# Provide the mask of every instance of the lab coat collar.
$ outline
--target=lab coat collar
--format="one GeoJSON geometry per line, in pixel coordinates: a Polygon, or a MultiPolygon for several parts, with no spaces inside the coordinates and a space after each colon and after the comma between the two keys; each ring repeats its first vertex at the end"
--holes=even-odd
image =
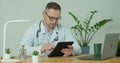
{"type": "Polygon", "coordinates": [[[42,21],[40,26],[41,30],[41,34],[45,34],[46,32],[45,26],[43,25],[43,21],[42,21]]]}
{"type": "MultiPolygon", "coordinates": [[[[41,34],[45,34],[48,33],[46,28],[43,23],[43,21],[42,21],[40,26],[41,28],[41,34]]],[[[50,31],[52,31],[52,37],[54,32],[55,33],[54,37],[56,34],[57,31],[58,33],[58,25],[56,25],[54,29],[50,31]]]]}

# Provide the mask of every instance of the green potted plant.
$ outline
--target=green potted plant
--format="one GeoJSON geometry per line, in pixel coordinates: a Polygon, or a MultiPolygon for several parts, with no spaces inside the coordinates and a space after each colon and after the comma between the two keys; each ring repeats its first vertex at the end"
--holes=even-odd
{"type": "Polygon", "coordinates": [[[33,51],[32,55],[32,59],[33,63],[39,63],[39,53],[36,49],[35,51],[33,51]]]}
{"type": "Polygon", "coordinates": [[[120,39],[118,40],[117,51],[116,56],[120,56],[120,39]]]}
{"type": "Polygon", "coordinates": [[[10,55],[11,51],[10,48],[6,48],[5,51],[5,59],[7,60],[11,59],[11,53],[10,55]]]}
{"type": "Polygon", "coordinates": [[[88,49],[89,47],[88,45],[91,41],[91,40],[97,31],[103,26],[109,22],[114,21],[111,19],[104,19],[92,25],[90,25],[92,21],[91,21],[94,15],[97,11],[91,11],[91,14],[89,18],[84,20],[81,24],[81,22],[78,18],[78,17],[75,16],[72,12],[68,12],[71,17],[72,15],[72,17],[74,20],[76,24],[70,28],[74,31],[75,35],[75,36],[78,42],[82,49],[82,53],[84,54],[88,54],[89,53],[89,49],[88,50],[88,51],[85,49],[83,49],[87,47],[88,49]]]}

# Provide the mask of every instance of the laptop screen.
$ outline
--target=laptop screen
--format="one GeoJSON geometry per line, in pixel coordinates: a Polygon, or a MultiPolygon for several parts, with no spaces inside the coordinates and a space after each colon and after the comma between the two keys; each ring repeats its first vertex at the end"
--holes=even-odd
{"type": "Polygon", "coordinates": [[[105,37],[104,44],[103,44],[102,57],[101,59],[105,59],[113,57],[116,55],[117,48],[117,44],[119,39],[119,33],[107,33],[105,37]]]}

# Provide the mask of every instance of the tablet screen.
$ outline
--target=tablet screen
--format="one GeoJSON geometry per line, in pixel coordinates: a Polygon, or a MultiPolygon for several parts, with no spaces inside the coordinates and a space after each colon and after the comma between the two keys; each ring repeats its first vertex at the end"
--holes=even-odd
{"type": "Polygon", "coordinates": [[[61,52],[61,49],[66,48],[67,48],[68,45],[72,45],[73,43],[73,41],[68,41],[66,42],[58,42],[58,43],[55,48],[48,56],[49,57],[50,57],[63,56],[65,54],[61,52]]]}

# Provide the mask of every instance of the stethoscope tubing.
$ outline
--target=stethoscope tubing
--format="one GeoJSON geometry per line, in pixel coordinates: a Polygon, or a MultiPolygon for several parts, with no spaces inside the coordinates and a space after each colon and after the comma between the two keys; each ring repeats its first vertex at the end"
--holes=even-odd
{"type": "MultiPolygon", "coordinates": [[[[41,33],[41,24],[43,20],[42,19],[39,23],[39,29],[37,31],[36,36],[38,39],[39,35],[40,31],[41,33]]],[[[58,38],[58,32],[56,32],[57,36],[54,40],[54,41],[58,41],[59,39],[58,40],[59,36],[58,38]]],[[[59,31],[59,27],[57,23],[57,27],[59,31]]]]}

